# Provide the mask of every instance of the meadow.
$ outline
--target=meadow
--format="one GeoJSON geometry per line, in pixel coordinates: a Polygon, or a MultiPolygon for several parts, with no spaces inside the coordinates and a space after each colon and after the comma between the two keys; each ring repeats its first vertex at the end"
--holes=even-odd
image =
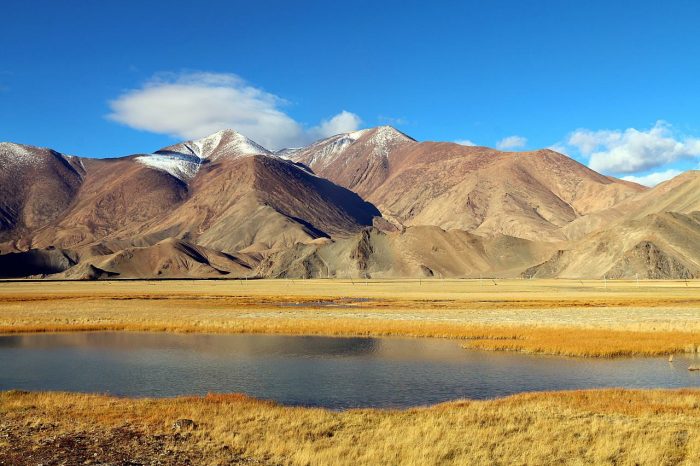
{"type": "Polygon", "coordinates": [[[694,281],[472,280],[325,280],[167,281],[50,282],[13,281],[0,283],[0,333],[116,330],[221,333],[261,333],[363,336],[418,336],[462,339],[465,347],[587,357],[608,357],[669,354],[696,351],[700,343],[700,281],[694,281]]]}
{"type": "Polygon", "coordinates": [[[169,399],[121,399],[96,395],[10,392],[0,393],[0,464],[151,464],[170,465],[197,464],[219,465],[238,464],[332,465],[380,464],[424,465],[437,464],[488,464],[499,465],[542,464],[611,464],[696,465],[700,459],[700,390],[652,391],[602,390],[526,394],[486,401],[457,401],[425,408],[402,410],[353,410],[338,412],[319,409],[285,407],[235,394],[169,399]]]}
{"type": "MultiPolygon", "coordinates": [[[[0,464],[286,464],[293,465],[410,464],[644,464],[691,465],[700,463],[700,390],[609,390],[529,393],[486,401],[463,400],[403,410],[364,409],[341,411],[284,406],[231,393],[168,399],[133,399],[70,393],[30,393],[14,391],[0,393],[0,464]]],[[[682,281],[454,280],[366,281],[316,280],[184,281],[72,282],[10,281],[0,283],[0,333],[119,330],[129,331],[351,335],[391,335],[454,338],[468,348],[556,354],[583,357],[619,357],[696,351],[700,340],[700,281],[682,281]]]]}

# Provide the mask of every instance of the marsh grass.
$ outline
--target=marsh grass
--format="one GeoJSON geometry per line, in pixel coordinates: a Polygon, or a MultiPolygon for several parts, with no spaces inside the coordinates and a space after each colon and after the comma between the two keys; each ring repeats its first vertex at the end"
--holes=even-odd
{"type": "Polygon", "coordinates": [[[115,448],[125,449],[127,445],[110,445],[114,432],[127,430],[142,445],[155,445],[151,453],[140,450],[138,460],[157,458],[167,464],[169,458],[195,458],[198,464],[230,464],[243,458],[253,464],[323,465],[388,464],[424,465],[441,464],[696,464],[700,458],[700,390],[652,391],[595,390],[526,394],[486,401],[463,400],[429,407],[404,410],[379,410],[367,409],[336,412],[320,409],[286,407],[240,395],[215,395],[169,399],[121,399],[94,395],[8,392],[0,394],[0,411],[5,425],[13,425],[27,440],[26,449],[81,436],[94,440],[95,461],[103,460],[115,448]],[[184,437],[170,437],[174,420],[192,419],[198,427],[184,437]],[[165,439],[161,444],[150,441],[150,437],[165,439]]]}
{"type": "MultiPolygon", "coordinates": [[[[700,464],[700,390],[651,391],[597,390],[525,394],[488,401],[465,400],[409,410],[355,410],[336,412],[320,409],[286,407],[233,393],[170,399],[126,399],[95,395],[9,392],[0,393],[0,464],[72,464],[141,462],[159,464],[274,464],[307,465],[403,464],[410,465],[449,464],[700,464]],[[185,432],[172,432],[177,419],[192,419],[198,428],[185,432]]],[[[491,285],[476,280],[370,281],[364,284],[333,280],[302,281],[208,282],[0,282],[0,333],[72,331],[144,331],[384,336],[414,336],[458,338],[469,348],[598,357],[669,354],[700,345],[700,282],[608,282],[606,290],[598,281],[498,281],[491,285]]]]}
{"type": "Polygon", "coordinates": [[[689,341],[700,340],[697,332],[651,332],[621,331],[579,328],[549,328],[521,327],[509,328],[443,324],[437,323],[344,321],[340,320],[273,320],[259,319],[254,321],[242,320],[232,320],[221,326],[201,324],[191,325],[185,322],[168,323],[164,322],[112,324],[73,324],[51,325],[0,326],[0,334],[52,332],[114,331],[194,333],[226,333],[344,336],[400,336],[448,338],[465,340],[462,346],[466,348],[496,351],[510,351],[580,357],[598,357],[655,356],[686,352],[689,341]]]}
{"type": "Polygon", "coordinates": [[[647,356],[675,353],[700,344],[700,282],[609,282],[607,290],[594,281],[541,280],[504,280],[488,286],[479,281],[431,280],[420,283],[413,281],[369,281],[367,285],[338,280],[310,280],[306,281],[263,280],[246,282],[221,281],[111,282],[0,282],[0,333],[83,331],[153,331],[224,333],[257,333],[362,336],[408,336],[464,339],[466,347],[490,350],[502,350],[590,357],[647,356]]]}

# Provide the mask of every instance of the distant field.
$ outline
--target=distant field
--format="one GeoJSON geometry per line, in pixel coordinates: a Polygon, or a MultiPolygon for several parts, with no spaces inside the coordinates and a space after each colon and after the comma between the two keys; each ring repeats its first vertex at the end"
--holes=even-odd
{"type": "Polygon", "coordinates": [[[508,350],[594,357],[665,354],[694,350],[700,343],[700,281],[484,280],[308,280],[191,281],[0,282],[0,333],[103,330],[350,335],[394,335],[463,338],[466,346],[492,350],[508,350]]]}

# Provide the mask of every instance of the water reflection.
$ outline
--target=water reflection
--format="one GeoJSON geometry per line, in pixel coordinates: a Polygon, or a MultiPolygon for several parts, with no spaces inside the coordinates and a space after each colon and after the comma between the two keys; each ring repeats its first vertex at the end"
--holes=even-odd
{"type": "Polygon", "coordinates": [[[220,335],[107,332],[0,336],[0,389],[59,390],[109,393],[132,396],[169,396],[215,392],[241,392],[286,403],[338,408],[364,406],[409,406],[435,403],[458,398],[488,398],[526,391],[605,387],[639,388],[700,386],[700,374],[688,373],[689,358],[679,357],[671,364],[664,358],[642,358],[611,360],[591,360],[463,350],[456,341],[429,339],[371,338],[341,338],[257,335],[220,335]]]}
{"type": "Polygon", "coordinates": [[[133,351],[154,350],[184,350],[213,355],[227,356],[233,353],[239,355],[261,355],[282,354],[300,356],[308,356],[321,355],[326,356],[357,355],[375,352],[379,344],[379,340],[371,338],[338,338],[299,336],[277,336],[269,337],[258,335],[235,335],[193,334],[183,335],[162,333],[94,332],[44,334],[0,336],[0,348],[56,349],[87,348],[98,350],[133,351]]]}

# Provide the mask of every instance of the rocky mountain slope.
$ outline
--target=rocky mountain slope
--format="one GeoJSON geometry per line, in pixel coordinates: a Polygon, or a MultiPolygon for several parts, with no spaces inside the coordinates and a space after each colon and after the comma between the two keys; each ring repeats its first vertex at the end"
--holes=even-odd
{"type": "Polygon", "coordinates": [[[0,143],[0,243],[13,240],[21,242],[28,233],[52,222],[73,202],[82,182],[85,171],[80,159],[63,155],[49,149],[9,143],[0,143]]]}
{"type": "Polygon", "coordinates": [[[546,277],[616,277],[683,278],[700,276],[700,175],[690,171],[653,189],[598,174],[570,158],[550,150],[511,152],[439,142],[419,142],[391,127],[384,126],[333,136],[305,147],[272,152],[233,130],[225,130],[201,139],[179,143],[153,152],[109,159],[74,158],[51,150],[9,143],[0,143],[0,277],[47,276],[76,279],[175,277],[546,277]]]}
{"type": "Polygon", "coordinates": [[[638,195],[629,198],[605,210],[581,217],[568,225],[562,230],[571,238],[566,249],[558,252],[549,260],[525,272],[526,276],[544,277],[549,276],[580,278],[593,276],[615,278],[700,278],[700,172],[691,170],[638,195]]]}
{"type": "Polygon", "coordinates": [[[689,214],[700,210],[700,170],[690,170],[647,191],[615,204],[608,208],[580,217],[562,229],[569,239],[579,239],[591,232],[602,227],[632,219],[640,219],[651,214],[662,212],[676,212],[689,214]]]}
{"type": "Polygon", "coordinates": [[[519,153],[503,152],[483,147],[468,147],[450,143],[419,143],[388,126],[333,137],[286,155],[295,161],[308,165],[314,172],[356,192],[377,206],[386,218],[403,225],[433,225],[448,229],[459,229],[486,235],[502,234],[529,239],[563,240],[567,238],[559,229],[581,216],[608,208],[633,195],[646,190],[642,186],[601,175],[565,156],[549,150],[519,153]]]}
{"type": "Polygon", "coordinates": [[[594,233],[573,244],[571,248],[556,252],[549,260],[525,271],[523,276],[541,278],[547,277],[578,278],[594,277],[659,279],[700,277],[700,211],[688,215],[675,212],[652,213],[638,220],[628,220],[594,233]]]}

